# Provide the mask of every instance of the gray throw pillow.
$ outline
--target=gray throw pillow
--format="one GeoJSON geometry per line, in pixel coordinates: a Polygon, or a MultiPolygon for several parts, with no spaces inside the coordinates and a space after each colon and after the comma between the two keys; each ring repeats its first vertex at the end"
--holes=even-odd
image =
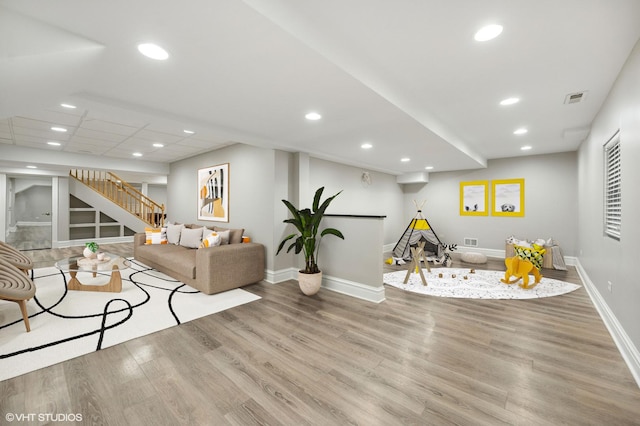
{"type": "Polygon", "coordinates": [[[168,224],[167,227],[167,239],[169,244],[173,244],[178,245],[180,241],[181,232],[184,227],[183,223],[179,225],[175,224],[168,224]]]}
{"type": "Polygon", "coordinates": [[[184,247],[191,248],[199,248],[202,241],[202,236],[203,232],[202,228],[190,229],[192,228],[184,228],[181,232],[180,241],[180,245],[184,247]]]}

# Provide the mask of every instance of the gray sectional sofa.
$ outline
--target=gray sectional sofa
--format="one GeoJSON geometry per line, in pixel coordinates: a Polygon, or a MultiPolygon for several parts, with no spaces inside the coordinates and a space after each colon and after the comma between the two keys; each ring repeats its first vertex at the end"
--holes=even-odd
{"type": "MultiPolygon", "coordinates": [[[[242,229],[231,229],[229,233],[229,243],[218,246],[202,248],[192,248],[194,244],[181,245],[179,241],[171,241],[167,244],[146,244],[146,233],[137,233],[134,237],[134,258],[139,261],[164,273],[206,294],[213,294],[240,287],[261,281],[264,277],[265,265],[265,247],[258,243],[242,243],[242,229]]],[[[202,225],[183,225],[187,229],[193,230],[197,228],[202,229],[202,225]]],[[[208,229],[225,232],[225,228],[214,227],[208,229]]],[[[195,231],[189,231],[192,235],[195,231]]]]}

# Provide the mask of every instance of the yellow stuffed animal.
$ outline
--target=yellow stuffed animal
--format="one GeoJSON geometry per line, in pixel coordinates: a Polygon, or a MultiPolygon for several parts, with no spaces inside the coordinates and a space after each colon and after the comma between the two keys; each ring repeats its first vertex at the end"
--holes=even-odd
{"type": "Polygon", "coordinates": [[[521,279],[523,280],[522,284],[518,284],[524,289],[528,289],[533,287],[539,283],[542,277],[538,269],[529,261],[516,256],[504,259],[507,269],[505,273],[505,278],[500,281],[506,284],[511,284],[515,283],[521,279]],[[529,288],[529,272],[533,273],[535,280],[534,284],[529,288]],[[511,275],[516,278],[514,280],[510,280],[511,275]]]}

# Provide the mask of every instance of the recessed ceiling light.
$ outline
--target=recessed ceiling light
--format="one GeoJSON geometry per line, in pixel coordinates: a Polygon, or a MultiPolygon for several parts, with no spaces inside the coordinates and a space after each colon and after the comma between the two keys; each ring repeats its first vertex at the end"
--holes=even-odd
{"type": "Polygon", "coordinates": [[[75,109],[78,108],[74,105],[63,103],[61,103],[60,106],[68,109],[75,109]]]}
{"type": "Polygon", "coordinates": [[[517,129],[513,132],[516,135],[520,135],[525,134],[529,131],[525,128],[521,128],[517,129]]]}
{"type": "Polygon", "coordinates": [[[168,52],[161,47],[155,44],[151,43],[144,43],[138,45],[138,49],[143,55],[152,59],[159,60],[166,60],[169,56],[168,52]]]}
{"type": "Polygon", "coordinates": [[[503,30],[503,28],[501,25],[494,24],[488,25],[482,28],[476,32],[474,37],[476,41],[487,41],[492,39],[500,35],[503,30]]]}
{"type": "Polygon", "coordinates": [[[526,150],[530,150],[533,148],[530,146],[523,146],[522,145],[521,150],[526,151],[526,150]]]}
{"type": "Polygon", "coordinates": [[[519,98],[515,97],[510,97],[512,98],[507,98],[501,101],[500,100],[500,105],[504,106],[511,105],[518,103],[520,100],[519,98]]]}
{"type": "Polygon", "coordinates": [[[305,119],[313,121],[319,120],[323,117],[318,113],[316,112],[310,112],[305,115],[305,119]]]}
{"type": "Polygon", "coordinates": [[[427,166],[426,165],[425,170],[431,170],[435,168],[432,166],[427,166]]]}
{"type": "Polygon", "coordinates": [[[403,159],[402,157],[400,161],[403,162],[409,162],[410,160],[410,158],[404,157],[403,159]]]}
{"type": "Polygon", "coordinates": [[[160,148],[164,147],[164,145],[160,143],[153,143],[153,147],[160,148]]]}
{"type": "Polygon", "coordinates": [[[136,157],[140,157],[144,155],[143,154],[139,152],[134,152],[132,155],[136,157]]]}
{"type": "Polygon", "coordinates": [[[53,141],[50,141],[46,143],[49,145],[54,146],[61,146],[61,143],[53,141]]]}
{"type": "Polygon", "coordinates": [[[67,129],[66,128],[58,127],[54,127],[56,126],[52,127],[51,126],[51,130],[58,132],[67,132],[67,129]]]}
{"type": "Polygon", "coordinates": [[[27,165],[26,168],[33,169],[37,169],[37,166],[31,165],[27,165]]]}
{"type": "Polygon", "coordinates": [[[361,146],[362,149],[370,149],[374,146],[370,143],[363,143],[361,146]]]}
{"type": "Polygon", "coordinates": [[[190,130],[184,129],[186,130],[183,130],[184,133],[189,134],[195,134],[195,132],[190,130]]]}

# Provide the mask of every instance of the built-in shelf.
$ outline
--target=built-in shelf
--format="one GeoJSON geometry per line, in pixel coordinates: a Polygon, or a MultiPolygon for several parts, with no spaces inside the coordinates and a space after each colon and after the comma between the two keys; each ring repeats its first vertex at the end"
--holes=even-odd
{"type": "Polygon", "coordinates": [[[69,236],[71,240],[82,240],[102,238],[108,238],[128,236],[133,236],[136,232],[121,224],[111,217],[74,196],[70,194],[69,223],[69,236]]]}

